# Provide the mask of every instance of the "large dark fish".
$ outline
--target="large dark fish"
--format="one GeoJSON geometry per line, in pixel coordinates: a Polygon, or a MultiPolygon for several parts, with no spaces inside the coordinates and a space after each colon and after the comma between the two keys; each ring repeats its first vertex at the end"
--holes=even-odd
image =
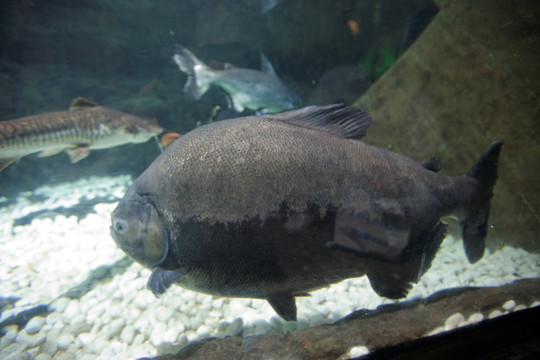
{"type": "Polygon", "coordinates": [[[242,112],[246,107],[261,114],[274,113],[295,108],[301,104],[301,100],[299,96],[287,88],[277,76],[270,61],[261,52],[261,61],[262,71],[243,68],[236,68],[229,64],[224,70],[214,70],[201,61],[189,50],[176,44],[173,59],[182,71],[189,75],[183,91],[189,98],[197,100],[208,90],[211,85],[217,85],[229,94],[234,108],[237,112],[242,112]]]}
{"type": "Polygon", "coordinates": [[[136,261],[153,270],[147,286],[158,296],[174,283],[199,292],[225,296],[267,299],[277,313],[288,321],[296,318],[295,297],[347,278],[367,275],[375,291],[384,297],[397,298],[405,296],[411,286],[429,268],[448,227],[440,219],[445,216],[455,216],[461,224],[465,250],[470,262],[478,261],[483,255],[490,198],[497,175],[497,164],[501,143],[494,143],[466,175],[451,177],[437,174],[440,164],[435,158],[422,164],[404,156],[360,142],[370,122],[368,114],[351,107],[332,105],[323,107],[312,106],[275,115],[243,117],[202,126],[184,135],[165,150],[131,186],[112,214],[111,234],[117,244],[136,261]]]}
{"type": "Polygon", "coordinates": [[[73,101],[69,111],[62,111],[42,114],[4,121],[0,121],[0,171],[15,161],[27,155],[39,152],[39,157],[51,156],[66,150],[74,163],[88,156],[92,149],[103,149],[131,143],[140,143],[145,142],[161,133],[163,129],[156,124],[144,120],[138,117],[101,106],[84,98],[78,97],[73,101]]]}

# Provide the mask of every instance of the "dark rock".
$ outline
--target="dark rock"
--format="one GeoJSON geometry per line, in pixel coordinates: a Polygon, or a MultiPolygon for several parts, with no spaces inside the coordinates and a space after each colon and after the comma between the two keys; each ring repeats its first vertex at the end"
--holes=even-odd
{"type": "Polygon", "coordinates": [[[486,0],[474,1],[449,0],[439,2],[442,9],[418,39],[398,60],[354,105],[368,111],[374,120],[365,139],[369,143],[394,150],[422,161],[435,155],[442,163],[442,173],[459,175],[464,173],[491,142],[499,140],[504,143],[499,165],[499,177],[492,201],[488,247],[498,248],[505,244],[540,252],[538,238],[540,203],[540,124],[539,120],[540,69],[538,65],[538,51],[540,40],[536,19],[540,16],[540,3],[535,1],[486,0]]]}

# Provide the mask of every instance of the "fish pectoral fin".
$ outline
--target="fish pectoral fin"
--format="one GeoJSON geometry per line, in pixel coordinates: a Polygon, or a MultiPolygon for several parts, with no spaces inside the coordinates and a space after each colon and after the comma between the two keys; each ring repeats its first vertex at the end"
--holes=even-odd
{"type": "Polygon", "coordinates": [[[367,273],[368,278],[373,289],[378,295],[393,299],[401,298],[406,296],[412,286],[411,283],[415,283],[419,281],[420,277],[429,269],[437,251],[447,232],[447,225],[439,221],[434,228],[424,232],[416,239],[411,240],[416,245],[407,250],[407,258],[401,263],[392,263],[376,260],[370,261],[368,265],[369,269],[367,273]]]}
{"type": "Polygon", "coordinates": [[[168,270],[156,267],[152,272],[147,284],[147,288],[151,290],[153,294],[157,297],[162,294],[186,272],[182,269],[168,270]]]}
{"type": "Polygon", "coordinates": [[[60,147],[62,148],[53,148],[45,150],[44,150],[37,155],[38,158],[48,157],[51,156],[56,155],[65,150],[65,147],[60,147]]]}
{"type": "Polygon", "coordinates": [[[295,296],[291,293],[281,293],[279,294],[275,294],[268,296],[267,300],[272,307],[279,316],[288,321],[296,321],[297,317],[297,310],[295,302],[295,296]]]}
{"type": "Polygon", "coordinates": [[[18,158],[13,158],[15,159],[0,159],[0,171],[1,171],[14,162],[18,160],[18,158]]]}
{"type": "Polygon", "coordinates": [[[70,157],[72,163],[75,163],[85,158],[90,154],[90,150],[89,146],[85,145],[81,145],[74,148],[68,149],[66,149],[66,150],[70,157]]]}
{"type": "Polygon", "coordinates": [[[398,212],[393,213],[387,212],[383,215],[374,214],[367,210],[363,211],[344,211],[340,210],[337,215],[335,225],[333,242],[328,243],[330,246],[339,248],[385,261],[396,262],[400,260],[403,251],[409,243],[411,230],[404,217],[398,212]]]}

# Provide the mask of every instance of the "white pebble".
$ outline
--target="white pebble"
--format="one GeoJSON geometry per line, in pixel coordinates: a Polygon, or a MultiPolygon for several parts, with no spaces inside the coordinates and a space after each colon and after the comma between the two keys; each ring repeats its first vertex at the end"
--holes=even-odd
{"type": "Polygon", "coordinates": [[[0,352],[0,356],[6,356],[10,354],[14,354],[21,355],[23,351],[27,348],[25,345],[16,343],[12,343],[6,347],[0,352]]]}
{"type": "Polygon", "coordinates": [[[163,342],[163,338],[166,330],[166,325],[162,323],[157,323],[154,328],[151,334],[150,339],[151,343],[155,346],[157,347],[158,346],[163,342]]]}
{"type": "Polygon", "coordinates": [[[49,354],[43,353],[42,353],[38,354],[38,355],[34,357],[34,360],[52,360],[52,358],[49,354]]]}
{"type": "Polygon", "coordinates": [[[125,326],[125,322],[124,319],[114,319],[109,323],[104,326],[101,332],[104,337],[108,339],[118,336],[121,332],[124,326],[125,326]]]}
{"type": "Polygon", "coordinates": [[[368,354],[369,352],[368,348],[365,346],[355,346],[350,349],[347,354],[349,359],[352,359],[368,354]]]}
{"type": "Polygon", "coordinates": [[[197,329],[196,333],[198,337],[202,339],[203,338],[209,337],[212,330],[209,326],[203,324],[197,329]]]}
{"type": "Polygon", "coordinates": [[[96,339],[96,340],[90,343],[85,347],[85,351],[89,353],[96,354],[100,354],[105,347],[107,347],[107,343],[101,339],[96,339]]]}
{"type": "Polygon", "coordinates": [[[17,334],[16,339],[15,337],[15,342],[22,344],[29,348],[35,347],[40,345],[46,341],[46,337],[44,334],[28,335],[25,330],[23,330],[17,334]]]}
{"type": "Polygon", "coordinates": [[[75,340],[74,336],[70,334],[64,334],[57,339],[57,344],[59,349],[63,350],[67,350],[69,347],[75,340]]]}
{"type": "Polygon", "coordinates": [[[176,341],[179,335],[178,329],[172,328],[168,328],[164,334],[163,336],[163,340],[164,342],[173,343],[176,341]]]}
{"type": "Polygon", "coordinates": [[[460,313],[456,313],[452,315],[445,321],[445,323],[444,327],[446,331],[451,330],[457,328],[459,324],[465,321],[465,320],[464,316],[460,313]]]}
{"type": "Polygon", "coordinates": [[[42,344],[40,346],[38,352],[50,355],[51,357],[54,356],[57,351],[58,347],[56,342],[51,340],[47,340],[42,344]]]}
{"type": "Polygon", "coordinates": [[[129,345],[132,343],[135,336],[135,331],[132,325],[127,325],[122,331],[120,335],[120,340],[128,344],[129,345]]]}
{"type": "Polygon", "coordinates": [[[111,359],[115,358],[117,354],[119,354],[122,350],[122,346],[119,342],[115,341],[113,341],[113,342],[102,350],[100,357],[106,359],[111,359]]]}
{"type": "Polygon", "coordinates": [[[441,333],[445,331],[444,327],[440,326],[431,331],[427,333],[427,336],[430,336],[435,335],[441,333]]]}
{"type": "Polygon", "coordinates": [[[78,301],[72,299],[64,311],[63,314],[62,318],[65,324],[69,324],[72,318],[73,318],[79,314],[80,312],[78,301]]]}
{"type": "Polygon", "coordinates": [[[78,338],[81,343],[84,346],[82,347],[87,346],[93,342],[97,336],[91,333],[82,333],[78,335],[78,338]]]}
{"type": "Polygon", "coordinates": [[[37,316],[35,317],[34,317],[26,324],[25,329],[28,334],[31,335],[37,334],[41,329],[43,326],[45,322],[45,318],[41,317],[42,316],[37,316]]]}
{"type": "Polygon", "coordinates": [[[469,316],[468,322],[473,323],[477,323],[481,322],[484,318],[483,314],[479,313],[473,313],[473,314],[469,316]]]}
{"type": "Polygon", "coordinates": [[[112,318],[117,318],[122,316],[123,312],[123,307],[119,304],[113,304],[108,310],[109,313],[112,318]]]}
{"type": "Polygon", "coordinates": [[[158,306],[155,312],[155,316],[156,318],[159,322],[166,323],[171,319],[173,315],[173,311],[171,308],[163,306],[158,306]]]}
{"type": "Polygon", "coordinates": [[[138,346],[142,344],[145,340],[145,339],[144,335],[140,334],[137,334],[134,339],[132,345],[133,346],[138,346]]]}
{"type": "Polygon", "coordinates": [[[72,352],[67,351],[63,351],[56,354],[55,359],[56,360],[74,360],[76,359],[76,355],[72,352]]]}
{"type": "Polygon", "coordinates": [[[492,319],[498,317],[502,315],[502,312],[499,310],[493,310],[488,316],[489,319],[492,319]]]}
{"type": "Polygon", "coordinates": [[[15,339],[18,333],[18,329],[16,325],[12,325],[10,326],[6,326],[4,329],[6,332],[4,336],[4,339],[8,341],[13,342],[15,339]]]}
{"type": "Polygon", "coordinates": [[[518,304],[520,305],[516,305],[513,309],[512,311],[518,311],[522,310],[527,309],[527,306],[526,306],[522,304],[518,304]]]}
{"type": "Polygon", "coordinates": [[[516,302],[513,300],[509,300],[503,304],[503,308],[508,311],[512,310],[516,305],[516,302]]]}
{"type": "Polygon", "coordinates": [[[540,305],[540,301],[535,301],[529,306],[532,307],[530,308],[535,307],[540,305]]]}
{"type": "Polygon", "coordinates": [[[243,326],[243,322],[242,318],[236,318],[229,326],[227,329],[226,334],[229,336],[235,336],[239,335],[242,330],[243,326]]]}

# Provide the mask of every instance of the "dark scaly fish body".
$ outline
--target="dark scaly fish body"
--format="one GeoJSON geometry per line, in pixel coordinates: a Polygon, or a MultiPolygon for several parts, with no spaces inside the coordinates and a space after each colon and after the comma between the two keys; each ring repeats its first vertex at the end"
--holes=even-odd
{"type": "Polygon", "coordinates": [[[40,157],[51,156],[66,150],[74,163],[88,156],[91,149],[103,149],[130,143],[143,143],[162,132],[162,128],[156,124],[150,123],[138,117],[100,106],[88,100],[79,97],[74,100],[69,111],[63,111],[40,114],[12,120],[0,121],[0,171],[23,156],[39,152],[40,157]]]}
{"type": "Polygon", "coordinates": [[[262,71],[235,67],[228,64],[224,70],[212,69],[200,60],[189,50],[176,44],[174,60],[182,72],[188,73],[188,79],[185,85],[184,91],[188,97],[197,100],[213,85],[221,87],[231,98],[233,107],[237,112],[241,112],[246,108],[262,114],[279,112],[292,109],[300,105],[302,99],[284,85],[275,72],[269,60],[261,52],[261,61],[262,71]]]}
{"type": "Polygon", "coordinates": [[[397,298],[405,296],[411,286],[429,267],[446,233],[446,225],[439,220],[445,216],[456,216],[461,223],[466,253],[472,263],[483,256],[486,225],[501,143],[494,143],[466,175],[453,177],[437,174],[441,164],[435,158],[421,163],[395,153],[359,142],[371,121],[366,114],[351,107],[333,105],[324,107],[309,107],[280,114],[248,117],[214,123],[193,130],[176,141],[134,182],[112,214],[111,234],[118,245],[133,259],[154,270],[147,285],[156,294],[163,293],[172,282],[193,290],[216,295],[267,299],[279,315],[289,320],[296,319],[295,297],[347,278],[367,275],[375,291],[382,296],[397,298]]]}

